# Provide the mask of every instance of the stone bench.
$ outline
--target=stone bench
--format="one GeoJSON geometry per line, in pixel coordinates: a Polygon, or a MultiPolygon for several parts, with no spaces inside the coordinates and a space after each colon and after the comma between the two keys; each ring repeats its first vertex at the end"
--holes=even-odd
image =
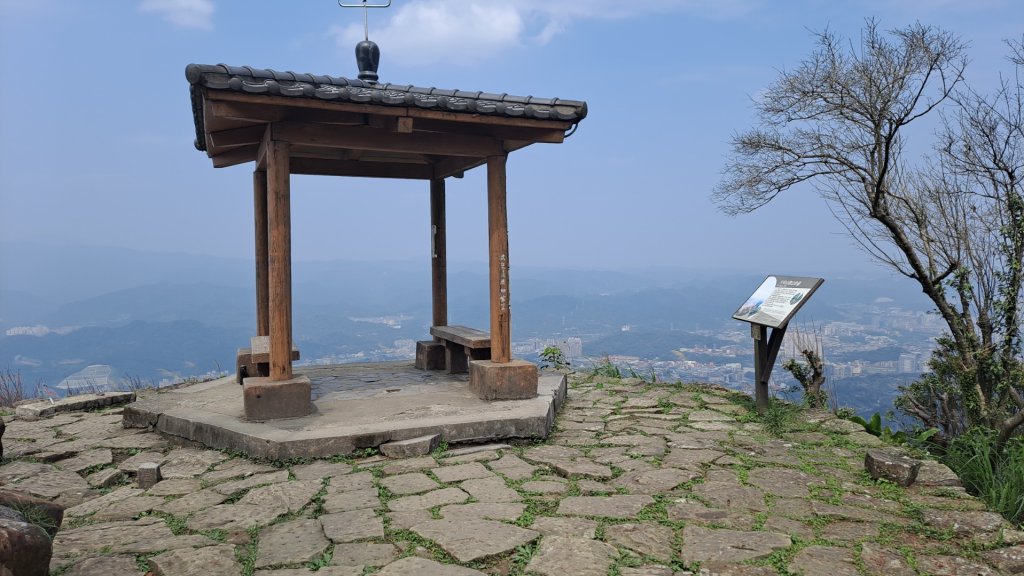
{"type": "Polygon", "coordinates": [[[442,342],[422,342],[417,345],[417,367],[423,369],[445,369],[450,373],[467,373],[469,368],[468,360],[488,360],[491,356],[491,345],[489,333],[479,330],[463,326],[455,325],[451,326],[435,326],[430,328],[430,334],[442,342]],[[431,347],[435,350],[441,346],[444,350],[443,366],[437,357],[431,354],[431,347]]]}
{"type": "MultiPolygon", "coordinates": [[[[257,336],[251,338],[251,348],[238,348],[236,359],[236,380],[239,385],[243,384],[244,379],[250,377],[268,377],[270,357],[269,344],[269,336],[257,336]]],[[[299,349],[293,345],[290,359],[294,362],[300,359],[299,349]]]]}

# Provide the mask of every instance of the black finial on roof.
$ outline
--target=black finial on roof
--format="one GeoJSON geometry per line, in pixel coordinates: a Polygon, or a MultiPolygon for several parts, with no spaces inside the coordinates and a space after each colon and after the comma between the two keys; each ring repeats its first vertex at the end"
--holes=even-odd
{"type": "Polygon", "coordinates": [[[357,44],[355,50],[357,65],[359,70],[358,79],[375,84],[379,78],[377,72],[380,59],[380,50],[377,44],[369,40],[364,40],[357,44]]]}
{"type": "Polygon", "coordinates": [[[367,0],[361,0],[361,3],[354,4],[338,0],[339,5],[343,7],[364,8],[364,41],[359,42],[356,46],[356,56],[359,73],[358,78],[363,81],[376,84],[378,78],[377,72],[380,58],[380,48],[368,38],[368,8],[388,8],[391,4],[391,0],[385,0],[379,3],[371,3],[367,0]]]}

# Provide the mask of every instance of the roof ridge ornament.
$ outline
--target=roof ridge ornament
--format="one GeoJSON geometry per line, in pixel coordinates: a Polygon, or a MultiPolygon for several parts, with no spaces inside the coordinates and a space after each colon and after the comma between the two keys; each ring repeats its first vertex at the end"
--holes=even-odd
{"type": "Polygon", "coordinates": [[[364,8],[364,40],[358,43],[355,49],[357,64],[359,70],[358,79],[376,85],[378,78],[377,72],[380,58],[380,50],[377,44],[368,39],[368,8],[389,8],[392,0],[386,0],[381,3],[372,3],[367,0],[363,0],[357,4],[338,0],[339,7],[348,8],[364,8]]]}

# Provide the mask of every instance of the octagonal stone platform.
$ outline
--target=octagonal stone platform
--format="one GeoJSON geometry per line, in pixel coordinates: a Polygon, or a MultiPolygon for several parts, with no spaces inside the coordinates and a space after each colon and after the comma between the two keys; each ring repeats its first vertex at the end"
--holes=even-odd
{"type": "Polygon", "coordinates": [[[454,375],[415,369],[412,361],[296,367],[295,373],[311,379],[314,410],[309,416],[263,422],[250,422],[245,419],[242,390],[233,375],[208,382],[139,394],[139,399],[124,409],[124,427],[151,428],[169,437],[196,442],[212,448],[241,451],[253,457],[282,460],[300,457],[311,458],[350,454],[359,449],[377,447],[385,443],[436,434],[450,444],[487,442],[518,438],[546,438],[552,430],[554,419],[566,396],[566,377],[558,373],[541,373],[538,379],[538,397],[525,400],[484,401],[469,389],[468,375],[454,375]]]}

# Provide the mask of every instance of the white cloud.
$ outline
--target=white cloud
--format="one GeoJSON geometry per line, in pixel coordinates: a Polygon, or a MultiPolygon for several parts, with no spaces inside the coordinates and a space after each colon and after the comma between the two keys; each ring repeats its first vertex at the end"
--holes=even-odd
{"type": "MultiPolygon", "coordinates": [[[[370,16],[370,37],[386,51],[387,56],[411,65],[431,64],[442,61],[471,64],[486,60],[505,49],[525,44],[544,44],[570,27],[573,21],[592,19],[619,19],[653,13],[685,11],[700,17],[716,19],[742,16],[761,0],[505,0],[408,0],[392,11],[371,11],[370,16]],[[385,22],[383,18],[385,14],[391,17],[385,22]]],[[[356,23],[345,26],[332,25],[329,32],[341,50],[349,52],[364,35],[362,19],[358,18],[356,23]]]]}
{"type": "Polygon", "coordinates": [[[206,30],[213,30],[213,24],[212,19],[215,7],[212,0],[142,0],[139,8],[142,12],[159,14],[163,19],[179,27],[206,30]]]}

